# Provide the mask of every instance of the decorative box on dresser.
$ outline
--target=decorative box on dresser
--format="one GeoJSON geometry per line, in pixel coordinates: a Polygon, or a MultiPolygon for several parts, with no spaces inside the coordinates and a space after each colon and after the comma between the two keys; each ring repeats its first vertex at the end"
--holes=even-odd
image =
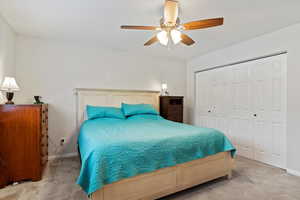
{"type": "Polygon", "coordinates": [[[42,172],[48,158],[48,104],[34,105],[0,105],[0,180],[0,188],[12,183],[26,180],[39,181],[42,177],[42,172]]]}
{"type": "Polygon", "coordinates": [[[182,96],[160,96],[160,115],[166,119],[177,122],[183,122],[183,103],[184,97],[182,96]]]}

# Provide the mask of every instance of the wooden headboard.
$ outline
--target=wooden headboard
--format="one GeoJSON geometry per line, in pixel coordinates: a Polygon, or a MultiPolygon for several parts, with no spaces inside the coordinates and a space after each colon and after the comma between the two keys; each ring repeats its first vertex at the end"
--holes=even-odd
{"type": "Polygon", "coordinates": [[[109,106],[120,107],[122,103],[137,104],[142,103],[153,105],[159,112],[159,99],[160,91],[134,90],[129,90],[107,89],[97,89],[79,88],[75,88],[76,100],[76,124],[78,129],[85,118],[85,113],[86,105],[103,106],[109,106]]]}

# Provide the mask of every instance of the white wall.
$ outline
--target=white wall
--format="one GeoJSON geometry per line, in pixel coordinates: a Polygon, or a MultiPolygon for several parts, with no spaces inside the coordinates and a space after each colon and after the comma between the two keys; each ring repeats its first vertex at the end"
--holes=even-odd
{"type": "MultiPolygon", "coordinates": [[[[16,37],[14,32],[11,28],[1,16],[0,17],[0,84],[1,84],[4,77],[5,76],[15,76],[15,37],[16,37]]],[[[0,103],[3,103],[5,99],[1,92],[0,93],[0,103]]]]}
{"type": "Polygon", "coordinates": [[[193,114],[194,84],[194,71],[198,70],[222,65],[266,55],[282,51],[288,51],[287,60],[288,60],[287,73],[287,168],[300,172],[300,160],[299,156],[300,148],[300,131],[299,127],[300,121],[300,48],[300,23],[277,31],[272,33],[261,36],[214,52],[192,59],[188,62],[187,79],[188,115],[189,122],[193,122],[193,114]]]}
{"type": "Polygon", "coordinates": [[[167,81],[171,95],[185,95],[186,87],[186,66],[184,62],[152,57],[133,55],[123,52],[100,48],[90,45],[82,45],[74,43],[60,42],[23,37],[19,36],[17,39],[16,63],[17,67],[17,77],[19,84],[22,89],[17,95],[16,103],[33,103],[33,95],[41,95],[44,101],[50,104],[49,113],[49,129],[50,155],[65,153],[75,152],[77,136],[75,132],[75,97],[73,94],[73,89],[78,87],[83,88],[105,88],[155,90],[160,90],[161,81],[167,81]],[[60,137],[66,137],[68,144],[63,149],[59,145],[60,137]]]}

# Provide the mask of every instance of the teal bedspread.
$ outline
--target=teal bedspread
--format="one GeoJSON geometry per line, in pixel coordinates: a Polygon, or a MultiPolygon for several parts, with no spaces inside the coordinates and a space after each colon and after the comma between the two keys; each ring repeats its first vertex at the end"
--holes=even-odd
{"type": "Polygon", "coordinates": [[[82,164],[81,170],[77,182],[85,191],[88,195],[92,193],[106,185],[120,180],[126,178],[153,171],[159,169],[194,160],[221,152],[230,151],[234,157],[235,149],[231,143],[224,134],[214,129],[202,128],[179,123],[172,122],[155,115],[136,115],[125,119],[101,118],[92,120],[88,120],[84,122],[81,128],[78,140],[81,154],[82,164]]]}

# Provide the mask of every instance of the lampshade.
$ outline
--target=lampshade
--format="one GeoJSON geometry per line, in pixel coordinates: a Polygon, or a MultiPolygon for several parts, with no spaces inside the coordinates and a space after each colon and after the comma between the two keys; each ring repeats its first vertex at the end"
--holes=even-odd
{"type": "Polygon", "coordinates": [[[182,39],[181,36],[181,32],[175,29],[171,30],[171,37],[172,39],[174,44],[178,44],[182,39]]]}
{"type": "Polygon", "coordinates": [[[3,82],[2,83],[0,90],[4,91],[13,92],[11,91],[16,91],[20,90],[20,89],[16,82],[15,78],[11,77],[5,77],[3,82]]]}
{"type": "Polygon", "coordinates": [[[161,86],[162,90],[167,90],[167,84],[165,83],[164,82],[161,86]]]}
{"type": "Polygon", "coordinates": [[[168,37],[168,33],[166,31],[162,31],[158,33],[157,36],[158,39],[161,44],[166,46],[168,43],[168,39],[169,41],[168,37]]]}

